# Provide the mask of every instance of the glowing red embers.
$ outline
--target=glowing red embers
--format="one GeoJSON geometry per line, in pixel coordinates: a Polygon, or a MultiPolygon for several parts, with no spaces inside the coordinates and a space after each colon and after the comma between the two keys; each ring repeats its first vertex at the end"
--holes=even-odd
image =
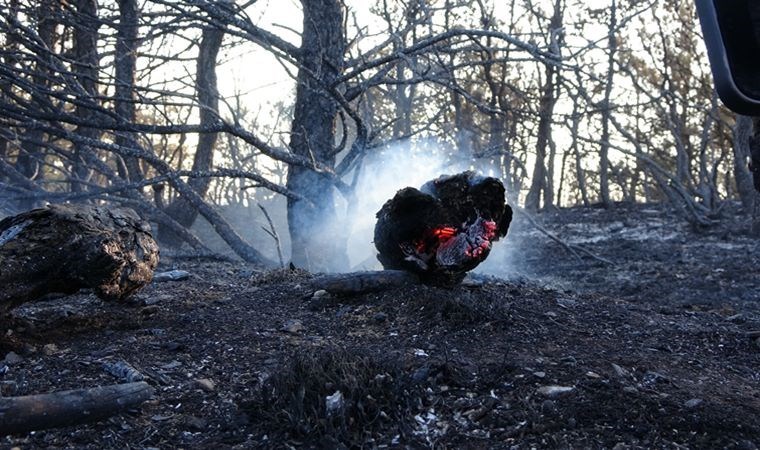
{"type": "Polygon", "coordinates": [[[415,241],[414,242],[414,248],[419,255],[431,253],[434,253],[442,243],[446,242],[455,236],[458,232],[456,228],[445,226],[432,229],[425,233],[425,238],[415,241]]]}
{"type": "Polygon", "coordinates": [[[450,239],[456,235],[457,231],[454,227],[442,227],[441,228],[437,228],[432,231],[433,236],[435,236],[440,242],[444,242],[450,239]]]}
{"type": "Polygon", "coordinates": [[[497,233],[497,223],[491,220],[483,221],[483,237],[490,241],[496,237],[497,233]]]}

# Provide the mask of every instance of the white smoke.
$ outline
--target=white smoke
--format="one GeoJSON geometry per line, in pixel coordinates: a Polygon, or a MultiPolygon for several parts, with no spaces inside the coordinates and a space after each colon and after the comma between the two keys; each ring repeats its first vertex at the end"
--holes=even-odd
{"type": "MultiPolygon", "coordinates": [[[[446,144],[433,139],[413,142],[405,142],[386,147],[374,153],[364,161],[356,188],[356,199],[353,205],[346,207],[345,230],[335,230],[344,236],[348,232],[347,246],[350,270],[372,270],[382,268],[376,257],[377,252],[373,243],[374,228],[376,221],[376,214],[385,202],[394,196],[398,190],[409,186],[418,188],[426,182],[445,174],[453,174],[467,170],[475,170],[485,175],[494,176],[492,169],[461,158],[446,144]]],[[[493,274],[506,273],[508,264],[511,257],[503,240],[494,244],[494,249],[488,259],[487,272],[493,274]]]]}

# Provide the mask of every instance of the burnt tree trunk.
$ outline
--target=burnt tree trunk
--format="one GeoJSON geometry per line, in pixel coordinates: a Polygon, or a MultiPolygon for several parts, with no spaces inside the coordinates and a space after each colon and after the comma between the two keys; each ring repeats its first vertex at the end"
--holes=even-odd
{"type": "MultiPolygon", "coordinates": [[[[338,102],[326,91],[340,76],[344,63],[345,42],[342,6],[340,0],[302,0],[303,16],[303,28],[300,67],[298,72],[294,118],[291,129],[290,148],[294,153],[331,167],[335,166],[335,156],[333,150],[335,143],[334,121],[338,110],[338,102]]],[[[327,229],[328,225],[335,220],[335,187],[330,180],[309,167],[291,165],[288,170],[287,188],[305,197],[306,201],[288,198],[288,223],[292,246],[292,263],[317,271],[342,268],[347,262],[344,237],[336,236],[334,230],[327,229]]]]}
{"type": "Polygon", "coordinates": [[[159,249],[150,232],[150,226],[129,209],[109,209],[93,206],[52,205],[34,210],[0,220],[0,312],[6,312],[22,303],[36,300],[49,293],[73,293],[82,288],[92,288],[97,296],[105,300],[123,300],[150,282],[158,262],[159,249]]]}
{"type": "MultiPolygon", "coordinates": [[[[139,42],[138,38],[139,24],[139,13],[137,0],[119,0],[119,22],[117,32],[117,40],[115,48],[115,84],[114,109],[119,118],[125,122],[135,123],[135,80],[137,53],[139,42]]],[[[124,178],[133,181],[139,181],[143,178],[138,157],[126,157],[125,162],[125,167],[120,175],[124,178]]],[[[123,131],[115,132],[115,144],[124,147],[139,147],[134,133],[123,131]]]]}
{"type": "Polygon", "coordinates": [[[749,116],[737,115],[733,131],[734,174],[737,189],[743,208],[748,211],[752,211],[756,194],[753,184],[752,175],[747,164],[750,159],[750,142],[752,130],[752,120],[749,116]]]}
{"type": "Polygon", "coordinates": [[[130,383],[92,388],[18,397],[0,398],[0,435],[14,434],[91,422],[111,416],[137,406],[150,398],[155,390],[144,382],[130,383]]]}
{"type": "Polygon", "coordinates": [[[600,200],[605,209],[612,206],[609,189],[609,161],[610,117],[612,110],[610,103],[614,80],[615,68],[615,59],[618,46],[617,39],[615,34],[617,30],[617,7],[616,0],[612,0],[610,12],[610,18],[608,30],[608,64],[605,82],[602,116],[602,133],[600,149],[600,200]]]}
{"type": "Polygon", "coordinates": [[[754,185],[755,189],[760,192],[760,117],[752,117],[752,135],[749,140],[749,147],[750,165],[753,177],[754,185]]]}
{"type": "MultiPolygon", "coordinates": [[[[43,143],[45,136],[44,132],[32,124],[25,129],[20,151],[15,164],[16,171],[32,181],[39,176],[39,162],[43,156],[43,143]]],[[[56,17],[59,13],[60,5],[56,2],[41,2],[36,10],[37,16],[37,31],[40,39],[51,51],[55,46],[57,35],[56,28],[58,24],[56,17]]],[[[43,91],[49,86],[49,70],[44,60],[35,61],[35,67],[32,78],[33,83],[43,91]]],[[[21,210],[31,209],[35,204],[33,200],[20,200],[16,206],[21,210]]]]}
{"type": "MultiPolygon", "coordinates": [[[[199,109],[199,119],[201,127],[211,126],[219,122],[219,98],[216,69],[217,59],[224,35],[224,31],[214,27],[208,27],[203,30],[197,61],[197,66],[195,86],[199,109]]],[[[213,166],[213,159],[218,133],[200,133],[193,161],[192,170],[198,172],[210,171],[213,166]]],[[[198,210],[191,205],[188,200],[180,196],[166,209],[167,213],[179,223],[188,228],[193,225],[198,216],[198,210]]],[[[193,177],[186,183],[202,198],[206,196],[210,183],[211,178],[193,177]]],[[[161,228],[161,241],[173,246],[179,246],[183,242],[173,233],[161,228]]]]}
{"type": "MultiPolygon", "coordinates": [[[[98,53],[98,31],[100,24],[97,14],[97,0],[76,0],[76,18],[74,28],[74,52],[77,63],[74,70],[79,84],[86,95],[96,102],[99,58],[98,53]]],[[[83,182],[88,182],[91,176],[91,171],[88,166],[89,154],[94,153],[93,149],[86,145],[75,143],[71,187],[72,192],[79,192],[83,190],[83,182]]],[[[101,133],[97,128],[85,127],[78,127],[76,133],[94,140],[99,139],[101,133]]],[[[95,120],[96,113],[93,109],[87,106],[78,106],[77,115],[87,121],[95,120]]]]}
{"type": "MultiPolygon", "coordinates": [[[[536,147],[536,158],[531,185],[525,201],[525,209],[534,211],[540,208],[542,194],[547,188],[547,170],[546,166],[547,148],[549,144],[554,107],[556,102],[558,68],[553,65],[547,65],[545,71],[546,78],[541,90],[542,94],[539,104],[539,118],[536,147]]],[[[550,28],[552,49],[558,53],[561,43],[563,12],[561,4],[558,0],[554,8],[554,13],[551,19],[550,28]]]]}

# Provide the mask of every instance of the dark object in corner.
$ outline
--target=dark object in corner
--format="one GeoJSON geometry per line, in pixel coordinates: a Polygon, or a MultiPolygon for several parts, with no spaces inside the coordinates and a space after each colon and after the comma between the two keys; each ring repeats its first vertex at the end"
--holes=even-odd
{"type": "Polygon", "coordinates": [[[736,112],[746,115],[760,116],[760,3],[756,0],[695,0],[707,49],[717,92],[726,106],[736,112]]]}
{"type": "Polygon", "coordinates": [[[424,282],[436,284],[458,284],[468,271],[480,264],[490,253],[492,243],[505,236],[512,220],[512,209],[505,203],[505,190],[503,184],[496,178],[480,176],[470,171],[458,174],[442,176],[425,184],[419,189],[408,187],[398,191],[394,197],[385,203],[377,215],[374,238],[379,260],[385,269],[405,270],[418,274],[424,282]]]}
{"type": "Polygon", "coordinates": [[[92,288],[98,297],[105,300],[123,300],[150,282],[159,258],[159,249],[151,234],[150,225],[129,209],[76,205],[51,205],[45,208],[36,209],[0,220],[0,312],[6,312],[22,303],[36,300],[50,293],[72,294],[83,288],[92,288]]]}

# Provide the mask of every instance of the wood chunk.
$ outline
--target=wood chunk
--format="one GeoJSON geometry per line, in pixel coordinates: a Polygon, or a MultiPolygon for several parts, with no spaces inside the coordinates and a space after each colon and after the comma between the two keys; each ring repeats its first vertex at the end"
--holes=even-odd
{"type": "Polygon", "coordinates": [[[51,293],[72,294],[83,288],[90,288],[103,300],[123,300],[150,282],[159,258],[159,248],[151,234],[150,225],[130,209],[100,207],[87,205],[51,205],[45,208],[36,209],[0,220],[0,287],[0,312],[6,312],[22,303],[33,301],[51,293]]]}
{"type": "Polygon", "coordinates": [[[311,284],[314,289],[324,290],[333,295],[355,295],[370,292],[380,291],[394,287],[421,283],[420,278],[414,274],[403,270],[386,270],[382,271],[368,271],[338,274],[333,274],[321,276],[312,280],[311,284]]]}
{"type": "Polygon", "coordinates": [[[46,394],[0,398],[0,435],[15,434],[38,430],[72,425],[90,422],[109,417],[136,406],[147,400],[153,395],[154,389],[144,382],[137,382],[77,390],[64,391],[46,394]]]}

